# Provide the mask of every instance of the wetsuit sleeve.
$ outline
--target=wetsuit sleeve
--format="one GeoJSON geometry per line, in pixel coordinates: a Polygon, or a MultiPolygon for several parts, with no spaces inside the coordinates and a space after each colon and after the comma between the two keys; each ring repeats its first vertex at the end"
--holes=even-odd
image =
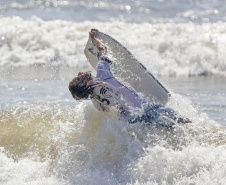
{"type": "Polygon", "coordinates": [[[99,59],[99,61],[97,67],[97,72],[96,79],[99,80],[105,80],[105,79],[113,77],[112,72],[111,74],[110,67],[111,61],[105,56],[101,56],[99,59]]]}

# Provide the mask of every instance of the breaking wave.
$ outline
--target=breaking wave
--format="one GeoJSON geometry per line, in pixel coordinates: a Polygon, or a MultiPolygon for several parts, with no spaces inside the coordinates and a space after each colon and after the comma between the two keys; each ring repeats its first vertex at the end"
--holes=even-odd
{"type": "Polygon", "coordinates": [[[155,24],[147,23],[104,22],[90,22],[88,21],[80,23],[60,20],[50,21],[44,21],[36,17],[27,20],[17,17],[1,17],[0,44],[0,53],[1,51],[0,61],[1,71],[11,67],[15,67],[22,66],[26,67],[37,66],[63,66],[69,69],[73,67],[77,69],[91,68],[87,62],[83,51],[88,38],[88,33],[90,29],[94,27],[104,32],[109,34],[125,46],[153,73],[159,75],[174,76],[211,75],[226,75],[226,48],[225,44],[226,38],[225,34],[226,28],[226,23],[222,22],[210,23],[204,23],[199,25],[192,23],[159,23],[155,24]]]}

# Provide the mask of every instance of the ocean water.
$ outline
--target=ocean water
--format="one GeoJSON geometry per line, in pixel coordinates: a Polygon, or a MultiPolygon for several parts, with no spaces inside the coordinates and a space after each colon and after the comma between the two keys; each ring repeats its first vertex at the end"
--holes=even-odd
{"type": "Polygon", "coordinates": [[[226,184],[226,37],[225,0],[152,0],[148,1],[108,0],[99,1],[45,0],[0,0],[0,143],[0,184],[14,185],[39,184],[47,185],[102,184],[169,184],[186,185],[194,184],[203,185],[210,184],[222,185],[226,184]],[[73,100],[68,90],[68,82],[80,71],[90,70],[96,74],[86,60],[83,51],[88,38],[88,33],[91,28],[96,28],[109,34],[129,49],[164,85],[173,94],[167,105],[192,120],[192,124],[178,125],[173,130],[156,128],[150,125],[138,124],[130,124],[117,120],[117,114],[114,109],[109,113],[102,113],[97,111],[89,100],[77,102],[73,100]]]}

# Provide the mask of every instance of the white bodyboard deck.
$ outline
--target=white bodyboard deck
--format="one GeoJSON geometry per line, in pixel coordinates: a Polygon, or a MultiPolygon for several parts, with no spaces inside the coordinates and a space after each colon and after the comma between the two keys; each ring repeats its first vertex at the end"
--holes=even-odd
{"type": "MultiPolygon", "coordinates": [[[[107,46],[109,59],[114,63],[111,66],[111,71],[116,77],[120,77],[126,82],[130,83],[137,91],[142,93],[145,98],[152,99],[164,105],[169,101],[170,94],[166,88],[147,70],[145,66],[134,57],[131,52],[117,41],[108,35],[102,32],[98,32],[100,38],[102,42],[107,46]]],[[[92,42],[90,38],[89,39],[86,46],[84,52],[89,62],[95,70],[98,62],[98,50],[92,42]]]]}

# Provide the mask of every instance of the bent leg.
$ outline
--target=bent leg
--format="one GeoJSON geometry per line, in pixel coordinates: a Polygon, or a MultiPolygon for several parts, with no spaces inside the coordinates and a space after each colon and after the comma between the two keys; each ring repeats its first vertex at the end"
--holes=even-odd
{"type": "Polygon", "coordinates": [[[167,108],[159,104],[153,104],[155,105],[150,105],[146,108],[145,113],[141,116],[138,117],[134,120],[129,123],[142,122],[156,124],[156,126],[158,126],[170,128],[174,126],[176,122],[177,123],[188,123],[192,122],[188,119],[187,118],[185,119],[178,115],[173,109],[167,108]]]}

